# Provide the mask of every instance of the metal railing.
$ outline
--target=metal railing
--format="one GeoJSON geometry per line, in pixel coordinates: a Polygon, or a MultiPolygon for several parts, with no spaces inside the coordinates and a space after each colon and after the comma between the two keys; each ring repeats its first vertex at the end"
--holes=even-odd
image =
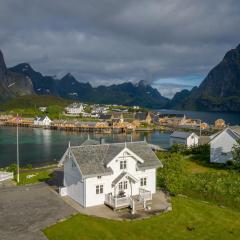
{"type": "Polygon", "coordinates": [[[13,179],[13,177],[14,177],[12,172],[0,172],[0,181],[9,180],[9,179],[13,179]]]}

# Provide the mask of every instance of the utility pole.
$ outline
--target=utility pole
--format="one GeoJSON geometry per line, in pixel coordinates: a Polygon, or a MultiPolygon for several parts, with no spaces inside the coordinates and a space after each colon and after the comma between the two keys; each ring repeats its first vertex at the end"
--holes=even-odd
{"type": "Polygon", "coordinates": [[[200,138],[201,136],[201,118],[200,120],[200,138]]]}
{"type": "Polygon", "coordinates": [[[19,121],[18,114],[17,115],[17,183],[19,183],[19,136],[18,121],[19,121]]]}

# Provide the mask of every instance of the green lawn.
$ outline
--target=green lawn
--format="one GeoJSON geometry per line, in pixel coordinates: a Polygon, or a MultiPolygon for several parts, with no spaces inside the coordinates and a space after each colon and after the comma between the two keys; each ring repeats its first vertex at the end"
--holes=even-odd
{"type": "MultiPolygon", "coordinates": [[[[48,170],[40,170],[36,171],[36,170],[24,172],[20,173],[20,183],[19,181],[18,185],[35,184],[33,183],[43,182],[51,178],[52,174],[52,170],[50,169],[48,170]]],[[[16,177],[15,175],[15,179],[16,181],[16,177]]]]}
{"type": "Polygon", "coordinates": [[[186,239],[203,240],[205,239],[232,240],[240,239],[240,213],[227,208],[221,208],[217,206],[198,201],[199,200],[188,199],[181,197],[172,197],[173,207],[173,211],[156,216],[146,220],[126,221],[115,221],[82,215],[78,214],[65,221],[56,224],[44,230],[45,235],[51,240],[89,240],[114,239],[118,240],[127,239],[132,240],[136,239],[138,240],[155,239],[168,240],[175,239],[179,240],[186,239]]]}
{"type": "Polygon", "coordinates": [[[158,156],[161,160],[164,166],[164,168],[158,170],[157,182],[159,186],[169,191],[172,195],[181,194],[189,196],[189,197],[207,201],[220,205],[226,206],[240,211],[240,174],[238,169],[232,169],[225,166],[215,165],[207,163],[205,159],[197,154],[191,154],[187,155],[179,153],[159,153],[158,156]]]}

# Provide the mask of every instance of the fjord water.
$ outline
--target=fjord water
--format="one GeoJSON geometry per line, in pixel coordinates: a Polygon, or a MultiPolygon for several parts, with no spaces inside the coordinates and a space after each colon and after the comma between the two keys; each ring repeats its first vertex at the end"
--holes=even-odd
{"type": "MultiPolygon", "coordinates": [[[[35,129],[27,128],[20,128],[19,133],[20,162],[22,166],[27,164],[40,165],[59,161],[67,147],[70,140],[71,145],[78,145],[88,138],[88,133],[69,132],[49,130],[36,128],[35,129]]],[[[16,128],[12,127],[0,127],[0,167],[4,167],[16,162],[16,128]]],[[[211,124],[217,119],[221,118],[224,119],[227,124],[236,125],[240,123],[240,113],[223,113],[179,111],[159,110],[161,112],[173,112],[184,113],[188,117],[201,120],[211,124]]],[[[163,133],[157,132],[147,133],[139,132],[133,134],[132,137],[133,141],[138,141],[146,139],[149,143],[155,144],[165,148],[169,147],[169,133],[163,133]]],[[[106,143],[113,142],[122,142],[131,140],[131,136],[124,134],[90,134],[90,138],[98,140],[102,138],[104,139],[106,143]]]]}
{"type": "Polygon", "coordinates": [[[224,119],[225,123],[229,125],[240,125],[240,113],[236,113],[218,112],[209,112],[191,111],[186,111],[170,110],[160,109],[162,110],[157,110],[158,112],[163,113],[177,113],[184,114],[188,117],[194,119],[200,119],[204,122],[206,122],[209,124],[214,124],[214,121],[218,119],[224,119]]]}
{"type": "MultiPolygon", "coordinates": [[[[53,163],[59,161],[61,157],[67,148],[70,140],[71,146],[79,145],[89,137],[87,133],[72,132],[60,131],[36,128],[19,128],[19,140],[20,162],[22,166],[29,164],[36,165],[41,165],[49,163],[53,163]]],[[[0,127],[0,167],[4,167],[16,162],[16,127],[0,127]]],[[[145,133],[141,132],[132,134],[133,141],[137,141],[144,140],[145,136],[148,142],[156,144],[165,148],[169,146],[169,134],[165,133],[156,132],[152,133],[145,133]]],[[[97,140],[104,139],[105,143],[114,142],[118,142],[131,141],[131,135],[121,134],[90,134],[90,138],[97,140]]]]}

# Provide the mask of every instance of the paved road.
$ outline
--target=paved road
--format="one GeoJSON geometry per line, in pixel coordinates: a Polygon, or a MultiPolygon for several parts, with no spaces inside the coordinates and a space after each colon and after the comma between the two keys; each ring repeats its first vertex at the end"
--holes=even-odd
{"type": "Polygon", "coordinates": [[[0,187],[0,240],[41,240],[46,238],[41,230],[54,223],[75,213],[76,211],[68,205],[44,183],[36,185],[19,187],[0,187]]]}

